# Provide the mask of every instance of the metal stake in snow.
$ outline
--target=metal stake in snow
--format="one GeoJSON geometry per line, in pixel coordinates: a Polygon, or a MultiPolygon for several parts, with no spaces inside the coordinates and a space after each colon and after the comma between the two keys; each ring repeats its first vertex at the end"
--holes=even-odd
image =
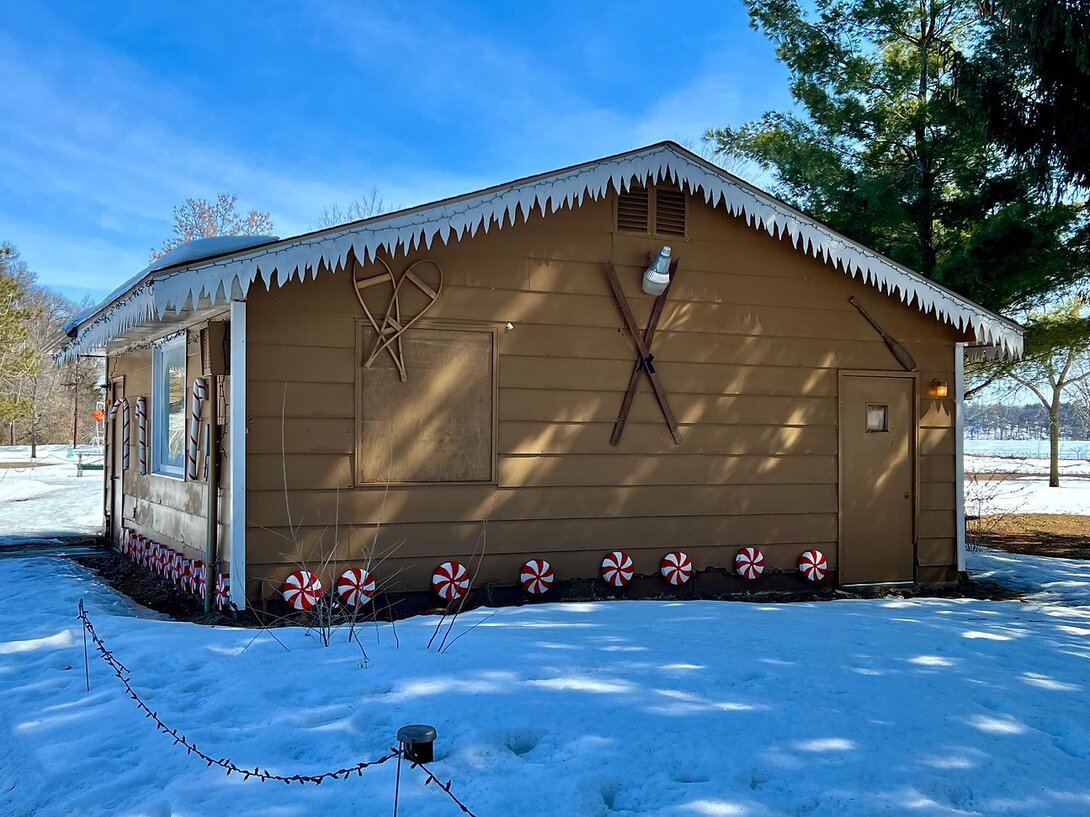
{"type": "MultiPolygon", "coordinates": [[[[89,655],[87,639],[87,629],[83,626],[83,640],[85,660],[85,683],[86,691],[90,692],[89,671],[89,655]]],[[[79,617],[82,623],[85,617],[85,609],[82,597],[79,602],[79,617]]]]}

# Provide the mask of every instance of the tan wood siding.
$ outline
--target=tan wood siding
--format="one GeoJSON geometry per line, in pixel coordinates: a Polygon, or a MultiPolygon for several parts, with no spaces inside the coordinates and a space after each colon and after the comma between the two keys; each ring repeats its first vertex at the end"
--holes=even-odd
{"type": "Polygon", "coordinates": [[[634,553],[639,571],[653,571],[664,550],[685,547],[699,566],[727,565],[738,544],[762,544],[772,566],[789,571],[805,547],[819,547],[835,562],[837,495],[837,369],[900,370],[883,342],[846,301],[852,295],[920,361],[919,534],[927,533],[927,559],[953,558],[953,402],[930,400],[925,391],[932,378],[953,382],[953,344],[960,334],[723,213],[691,200],[687,214],[688,237],[670,241],[681,267],[653,347],[657,368],[686,440],[674,447],[646,383],[637,396],[620,447],[610,447],[609,436],[636,354],[605,280],[604,262],[613,259],[640,325],[646,322],[652,301],[638,289],[642,262],[663,240],[614,232],[612,202],[601,202],[390,261],[396,271],[425,256],[443,264],[446,284],[428,320],[513,323],[513,330],[498,332],[498,486],[399,486],[390,488],[354,487],[355,321],[361,316],[348,271],[249,295],[248,555],[254,579],[282,577],[288,570],[284,480],[303,551],[334,547],[347,558],[362,560],[382,516],[378,550],[395,550],[381,568],[406,586],[421,587],[440,558],[468,558],[486,528],[488,580],[511,582],[520,561],[532,554],[552,559],[567,575],[593,576],[603,551],[619,546],[634,553]],[[338,519],[338,537],[327,527],[338,519]]]}

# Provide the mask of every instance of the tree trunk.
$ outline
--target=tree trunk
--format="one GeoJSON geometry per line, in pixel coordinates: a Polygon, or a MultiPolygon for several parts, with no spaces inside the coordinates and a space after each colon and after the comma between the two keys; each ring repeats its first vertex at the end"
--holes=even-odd
{"type": "Polygon", "coordinates": [[[1058,400],[1054,400],[1049,409],[1050,425],[1049,429],[1050,447],[1050,466],[1049,487],[1059,487],[1059,446],[1060,424],[1060,406],[1058,400]]]}
{"type": "Polygon", "coordinates": [[[31,459],[37,459],[37,431],[36,424],[32,424],[31,429],[31,448],[30,455],[31,459]]]}

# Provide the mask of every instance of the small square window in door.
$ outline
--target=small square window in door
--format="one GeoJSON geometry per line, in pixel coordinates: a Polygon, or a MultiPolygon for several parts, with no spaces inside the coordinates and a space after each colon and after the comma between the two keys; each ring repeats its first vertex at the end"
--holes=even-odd
{"type": "Polygon", "coordinates": [[[866,413],[866,433],[889,432],[888,419],[888,405],[884,404],[867,404],[866,413]]]}

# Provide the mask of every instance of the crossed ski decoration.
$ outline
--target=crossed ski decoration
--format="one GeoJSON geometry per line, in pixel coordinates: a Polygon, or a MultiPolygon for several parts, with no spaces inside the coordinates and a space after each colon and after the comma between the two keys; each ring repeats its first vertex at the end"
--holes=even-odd
{"type": "Polygon", "coordinates": [[[646,330],[640,331],[620,283],[613,262],[607,263],[607,277],[628,330],[632,337],[637,351],[637,357],[611,438],[610,442],[614,447],[619,444],[635,397],[638,391],[642,372],[646,374],[675,444],[681,444],[683,440],[678,429],[678,425],[654,366],[654,356],[651,349],[657,328],[678,267],[678,260],[674,259],[669,268],[670,280],[663,292],[655,298],[646,330]]]}

